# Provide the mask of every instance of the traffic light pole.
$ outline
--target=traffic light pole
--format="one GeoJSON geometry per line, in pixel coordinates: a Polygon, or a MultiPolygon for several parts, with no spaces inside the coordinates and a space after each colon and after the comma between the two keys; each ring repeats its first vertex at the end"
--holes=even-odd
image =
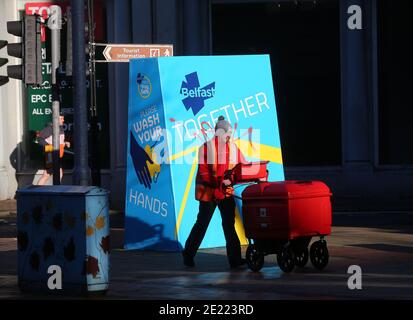
{"type": "Polygon", "coordinates": [[[95,29],[94,16],[94,7],[93,0],[87,0],[88,16],[89,45],[89,72],[90,94],[90,135],[91,147],[90,145],[91,153],[91,158],[90,162],[92,183],[95,186],[101,186],[100,167],[100,156],[99,152],[100,146],[99,141],[98,118],[96,92],[96,74],[95,51],[95,38],[94,33],[95,29]]]}
{"type": "Polygon", "coordinates": [[[52,63],[52,95],[53,99],[52,106],[52,112],[53,134],[52,138],[53,148],[53,185],[60,185],[60,118],[60,99],[59,84],[57,82],[57,70],[60,64],[60,59],[61,43],[60,39],[62,26],[62,15],[60,6],[55,5],[50,7],[51,14],[48,22],[48,26],[51,31],[51,41],[52,63]]]}
{"type": "Polygon", "coordinates": [[[73,53],[73,69],[74,91],[74,112],[75,160],[73,176],[73,183],[76,185],[89,186],[90,170],[88,164],[88,134],[87,111],[86,73],[85,54],[85,43],[84,39],[85,29],[85,25],[84,0],[72,0],[71,2],[73,53]]]}

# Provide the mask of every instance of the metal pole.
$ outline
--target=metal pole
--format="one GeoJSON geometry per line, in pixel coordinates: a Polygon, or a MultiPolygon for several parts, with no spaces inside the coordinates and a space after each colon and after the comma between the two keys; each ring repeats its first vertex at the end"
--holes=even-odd
{"type": "Polygon", "coordinates": [[[88,20],[89,42],[89,58],[90,80],[90,86],[91,92],[90,99],[91,107],[90,105],[91,111],[91,116],[97,116],[96,97],[96,66],[94,61],[95,59],[95,48],[94,44],[95,40],[94,35],[95,26],[94,21],[94,13],[93,0],[88,0],[88,20]]]}
{"type": "Polygon", "coordinates": [[[72,8],[68,7],[66,13],[67,20],[66,27],[67,32],[66,43],[66,51],[67,49],[66,56],[66,76],[68,77],[72,77],[72,69],[73,63],[72,56],[73,58],[72,47],[72,20],[71,9],[72,8]]]}
{"type": "Polygon", "coordinates": [[[91,138],[91,162],[90,160],[91,172],[92,184],[95,186],[101,186],[100,171],[99,138],[98,123],[97,105],[96,92],[96,74],[95,51],[95,38],[94,33],[95,29],[94,16],[94,0],[88,0],[88,20],[89,42],[89,69],[90,91],[90,122],[91,128],[90,132],[91,138]]]}
{"type": "Polygon", "coordinates": [[[90,171],[88,164],[88,134],[87,111],[86,73],[85,48],[85,38],[84,40],[85,27],[84,0],[71,0],[72,18],[72,29],[73,51],[73,69],[74,91],[74,129],[75,157],[73,176],[73,184],[85,186],[89,185],[90,171]]]}
{"type": "Polygon", "coordinates": [[[60,104],[59,85],[57,82],[57,70],[60,64],[60,52],[61,46],[60,39],[60,35],[62,27],[62,15],[60,6],[54,5],[50,7],[50,17],[48,20],[48,26],[51,31],[51,40],[52,62],[52,95],[53,99],[52,106],[52,116],[53,132],[52,137],[53,151],[52,155],[53,159],[53,185],[60,185],[60,123],[59,119],[60,115],[60,104]]]}

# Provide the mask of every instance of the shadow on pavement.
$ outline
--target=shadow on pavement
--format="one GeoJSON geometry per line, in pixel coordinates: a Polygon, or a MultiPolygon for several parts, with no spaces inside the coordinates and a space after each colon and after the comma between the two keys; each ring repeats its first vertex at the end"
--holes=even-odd
{"type": "Polygon", "coordinates": [[[413,212],[397,212],[393,213],[367,212],[350,212],[348,213],[339,213],[333,214],[333,226],[348,227],[359,227],[370,228],[385,229],[390,230],[401,233],[413,234],[413,212]]]}
{"type": "Polygon", "coordinates": [[[165,229],[164,224],[150,225],[143,221],[137,218],[125,217],[125,244],[129,249],[140,248],[148,250],[169,251],[178,252],[182,250],[182,247],[179,241],[168,238],[165,229]]]}
{"type": "Polygon", "coordinates": [[[406,253],[413,254],[413,247],[404,246],[398,245],[392,245],[380,243],[375,243],[377,244],[363,244],[349,245],[355,247],[365,248],[383,251],[402,253],[406,253]]]}

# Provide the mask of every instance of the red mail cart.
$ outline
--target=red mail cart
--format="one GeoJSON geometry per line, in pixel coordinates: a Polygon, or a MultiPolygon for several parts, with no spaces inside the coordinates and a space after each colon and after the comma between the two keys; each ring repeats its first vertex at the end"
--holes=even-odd
{"type": "Polygon", "coordinates": [[[329,255],[325,237],[331,233],[332,216],[331,201],[331,190],[321,181],[290,181],[270,182],[264,181],[268,175],[266,171],[266,162],[248,164],[245,168],[235,167],[232,171],[231,180],[237,183],[256,181],[257,183],[248,186],[242,193],[242,211],[246,236],[249,242],[246,254],[247,264],[252,271],[259,271],[264,263],[264,256],[271,254],[277,254],[277,261],[280,269],[286,272],[291,272],[295,266],[303,267],[307,264],[309,256],[314,267],[321,270],[328,265],[329,255]],[[312,237],[318,237],[321,239],[314,242],[308,250],[312,237]],[[251,170],[251,166],[257,166],[255,170],[251,170]],[[259,167],[265,166],[265,170],[259,167]]]}

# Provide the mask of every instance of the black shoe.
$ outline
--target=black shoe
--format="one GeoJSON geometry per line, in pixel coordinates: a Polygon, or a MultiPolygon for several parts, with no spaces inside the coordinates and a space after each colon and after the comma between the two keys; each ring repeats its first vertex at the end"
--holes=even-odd
{"type": "Polygon", "coordinates": [[[230,268],[232,269],[236,269],[242,266],[245,266],[246,264],[246,259],[242,259],[237,263],[233,264],[233,263],[230,264],[230,268]]]}
{"type": "Polygon", "coordinates": [[[184,265],[188,267],[194,267],[195,265],[193,257],[188,256],[188,255],[185,250],[183,252],[182,250],[183,261],[184,265]]]}

